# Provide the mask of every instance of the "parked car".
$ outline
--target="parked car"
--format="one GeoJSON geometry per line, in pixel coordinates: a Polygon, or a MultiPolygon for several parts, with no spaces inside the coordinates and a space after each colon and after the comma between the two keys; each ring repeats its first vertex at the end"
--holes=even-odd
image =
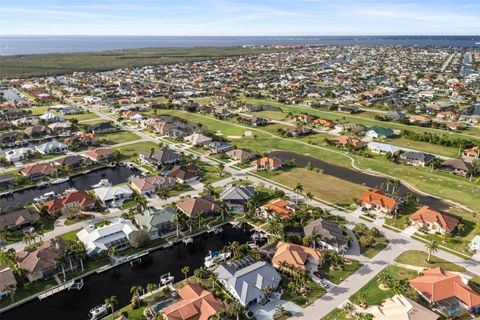
{"type": "Polygon", "coordinates": [[[321,279],[323,279],[323,277],[320,272],[316,271],[312,273],[317,277],[321,279]]]}

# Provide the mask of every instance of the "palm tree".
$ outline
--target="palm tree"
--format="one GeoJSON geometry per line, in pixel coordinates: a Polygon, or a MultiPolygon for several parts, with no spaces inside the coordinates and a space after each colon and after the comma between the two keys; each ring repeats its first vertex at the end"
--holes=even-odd
{"type": "Polygon", "coordinates": [[[465,230],[465,225],[463,223],[459,223],[456,227],[457,232],[461,232],[465,230]]]}
{"type": "Polygon", "coordinates": [[[190,270],[189,266],[184,266],[181,270],[181,271],[184,275],[186,280],[188,278],[188,274],[190,270]]]}
{"type": "Polygon", "coordinates": [[[307,201],[307,209],[309,206],[310,201],[314,198],[313,194],[311,192],[307,192],[305,196],[305,198],[307,201]]]}
{"type": "Polygon", "coordinates": [[[143,290],[142,286],[138,285],[136,286],[132,286],[130,290],[130,293],[134,295],[134,296],[138,296],[141,294],[143,290]]]}
{"type": "Polygon", "coordinates": [[[107,307],[109,307],[112,313],[112,319],[115,319],[115,312],[114,314],[115,307],[118,303],[117,297],[113,295],[112,297],[106,298],[104,302],[107,307]]]}
{"type": "Polygon", "coordinates": [[[393,279],[392,275],[387,271],[383,271],[379,273],[377,277],[377,282],[378,284],[384,286],[382,287],[388,288],[392,285],[393,279]]]}
{"type": "Polygon", "coordinates": [[[244,307],[236,300],[234,299],[232,302],[227,305],[227,314],[230,316],[236,316],[236,319],[239,320],[240,316],[240,314],[244,311],[244,307]]]}
{"type": "Polygon", "coordinates": [[[204,184],[204,188],[206,191],[208,195],[213,196],[215,194],[215,190],[211,184],[207,182],[205,183],[204,184]]]}
{"type": "Polygon", "coordinates": [[[212,283],[212,291],[216,290],[215,289],[216,281],[217,281],[217,277],[215,273],[211,272],[209,276],[209,279],[212,283]]]}
{"type": "Polygon", "coordinates": [[[435,253],[439,248],[438,242],[435,240],[431,240],[430,242],[425,244],[425,248],[427,249],[428,253],[427,262],[430,263],[431,263],[431,258],[432,252],[435,253]]]}
{"type": "Polygon", "coordinates": [[[9,294],[12,301],[13,304],[14,300],[14,296],[16,292],[16,285],[12,284],[7,285],[4,289],[6,293],[7,292],[8,296],[9,294]]]}
{"type": "Polygon", "coordinates": [[[115,247],[111,247],[108,251],[108,255],[112,258],[114,258],[118,252],[118,249],[115,247]]]}
{"type": "Polygon", "coordinates": [[[294,193],[298,194],[297,195],[296,200],[296,204],[298,204],[298,195],[302,194],[304,189],[303,190],[303,185],[299,182],[297,182],[297,183],[294,189],[293,188],[294,193]]]}
{"type": "Polygon", "coordinates": [[[355,306],[349,301],[348,301],[343,305],[342,310],[346,315],[349,319],[353,314],[353,313],[355,310],[355,306]]]}

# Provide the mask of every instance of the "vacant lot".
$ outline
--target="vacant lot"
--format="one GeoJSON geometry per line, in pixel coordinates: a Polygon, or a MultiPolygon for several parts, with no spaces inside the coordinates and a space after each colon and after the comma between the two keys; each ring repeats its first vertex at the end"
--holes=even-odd
{"type": "Polygon", "coordinates": [[[441,267],[442,268],[449,271],[464,272],[466,271],[465,268],[432,255],[430,264],[427,262],[428,254],[423,251],[414,250],[410,250],[404,252],[395,259],[395,261],[405,264],[427,268],[441,267]]]}

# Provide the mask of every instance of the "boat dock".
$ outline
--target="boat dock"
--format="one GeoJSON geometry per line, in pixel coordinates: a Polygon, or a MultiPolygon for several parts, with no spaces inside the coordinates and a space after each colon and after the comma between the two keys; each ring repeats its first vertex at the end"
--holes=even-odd
{"type": "Polygon", "coordinates": [[[149,254],[149,251],[146,251],[138,253],[132,255],[115,259],[114,262],[107,265],[101,267],[96,270],[96,274],[102,273],[125,263],[130,262],[131,266],[132,266],[139,263],[137,262],[141,262],[141,258],[149,254]]]}
{"type": "Polygon", "coordinates": [[[66,289],[70,290],[72,289],[79,290],[83,287],[84,283],[82,278],[79,282],[71,281],[58,286],[50,290],[38,295],[39,300],[42,300],[62,291],[66,289]]]}

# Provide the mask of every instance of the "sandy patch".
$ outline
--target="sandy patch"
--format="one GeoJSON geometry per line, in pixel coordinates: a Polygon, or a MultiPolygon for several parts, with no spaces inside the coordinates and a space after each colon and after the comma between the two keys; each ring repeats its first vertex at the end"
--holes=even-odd
{"type": "Polygon", "coordinates": [[[244,133],[244,137],[245,136],[247,137],[252,136],[252,132],[248,130],[249,131],[245,131],[244,133]]]}
{"type": "Polygon", "coordinates": [[[239,136],[230,136],[230,135],[226,137],[229,139],[240,139],[243,137],[239,136]]]}
{"type": "Polygon", "coordinates": [[[217,136],[222,136],[223,135],[221,131],[219,130],[217,130],[215,134],[217,136]]]}

